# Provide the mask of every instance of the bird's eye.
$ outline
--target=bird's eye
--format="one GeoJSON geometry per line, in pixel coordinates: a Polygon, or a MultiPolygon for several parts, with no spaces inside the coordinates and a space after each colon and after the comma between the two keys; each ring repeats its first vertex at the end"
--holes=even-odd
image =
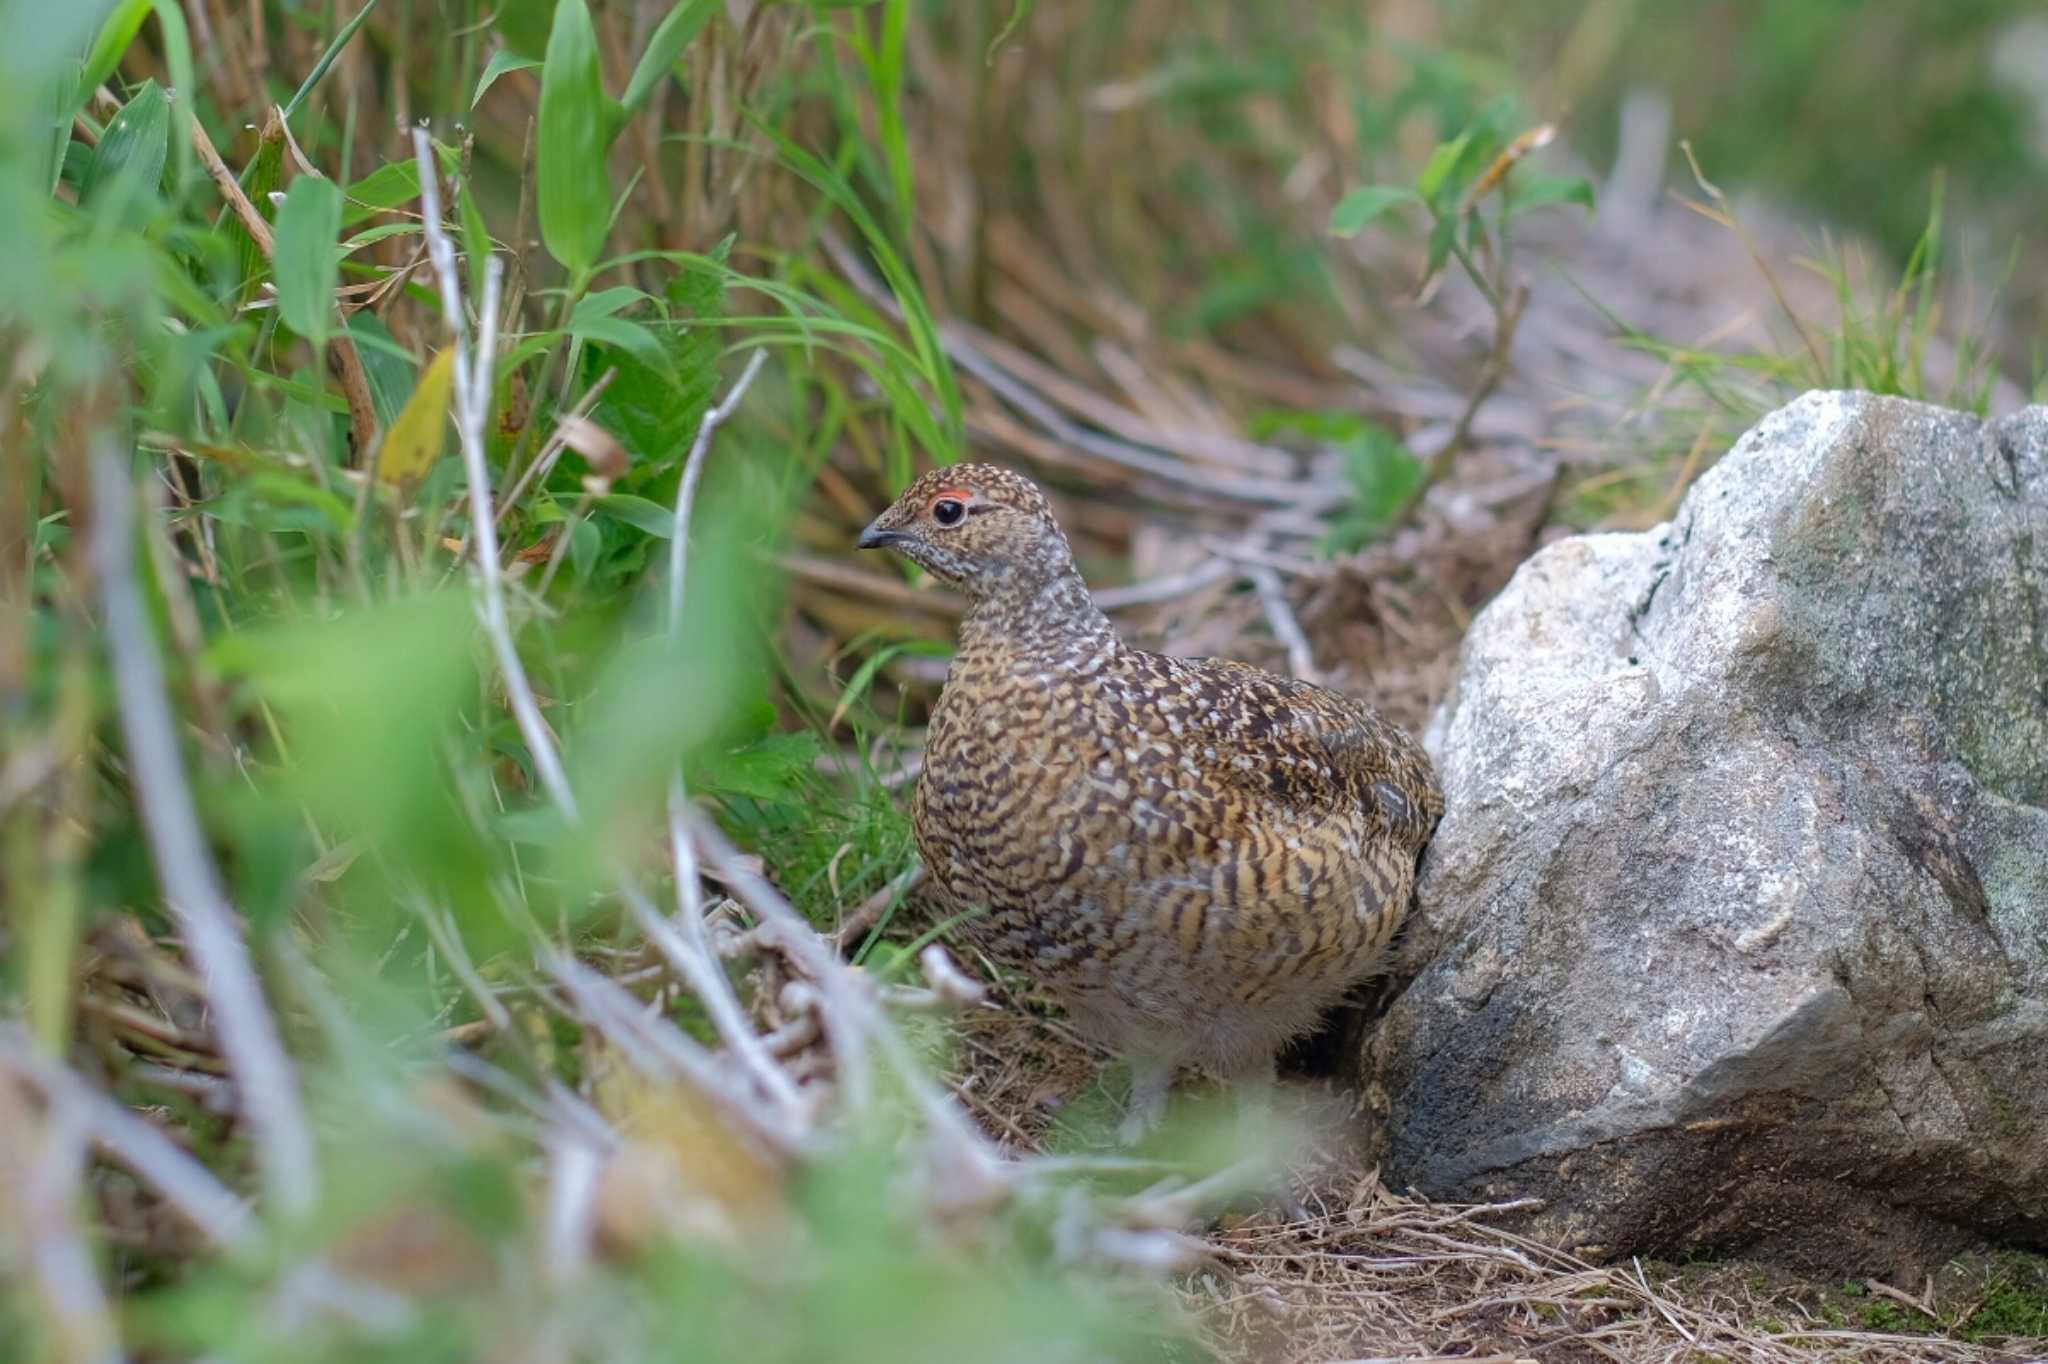
{"type": "Polygon", "coordinates": [[[949,498],[936,501],[932,508],[932,517],[940,526],[953,526],[962,520],[967,508],[959,501],[949,498]]]}

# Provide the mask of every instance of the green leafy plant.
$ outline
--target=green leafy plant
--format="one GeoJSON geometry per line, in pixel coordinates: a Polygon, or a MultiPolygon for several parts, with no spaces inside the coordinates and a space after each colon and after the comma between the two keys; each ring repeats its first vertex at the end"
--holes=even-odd
{"type": "Polygon", "coordinates": [[[1545,206],[1575,204],[1589,211],[1595,206],[1591,185],[1579,178],[1519,174],[1522,160],[1551,142],[1555,130],[1542,124],[1510,137],[1516,116],[1513,101],[1503,98],[1485,107],[1459,134],[1437,145],[1411,185],[1372,184],[1348,193],[1332,212],[1330,232],[1352,237],[1387,215],[1420,208],[1428,223],[1427,254],[1418,291],[1427,297],[1453,259],[1490,308],[1496,320],[1491,348],[1448,440],[1416,474],[1413,458],[1397,442],[1375,436],[1346,447],[1347,474],[1361,493],[1357,508],[1343,523],[1338,539],[1349,544],[1405,521],[1433,485],[1448,473],[1470,438],[1472,421],[1505,372],[1529,292],[1513,273],[1512,226],[1520,215],[1545,206]],[[1484,210],[1489,199],[1498,205],[1490,226],[1484,210]]]}

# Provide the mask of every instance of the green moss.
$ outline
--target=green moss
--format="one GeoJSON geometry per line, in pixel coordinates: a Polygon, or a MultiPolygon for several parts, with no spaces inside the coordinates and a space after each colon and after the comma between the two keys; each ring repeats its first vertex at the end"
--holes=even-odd
{"type": "Polygon", "coordinates": [[[2013,1337],[2048,1340],[2048,1260],[2030,1256],[2014,1256],[2013,1277],[2004,1278],[1987,1292],[1981,1303],[1961,1326],[1958,1334],[1970,1341],[2013,1337]]]}
{"type": "Polygon", "coordinates": [[[1918,1314],[1909,1314],[1887,1301],[1880,1299],[1865,1303],[1857,1312],[1857,1319],[1862,1326],[1871,1330],[1888,1333],[1920,1333],[1930,1329],[1930,1321],[1918,1314]]]}

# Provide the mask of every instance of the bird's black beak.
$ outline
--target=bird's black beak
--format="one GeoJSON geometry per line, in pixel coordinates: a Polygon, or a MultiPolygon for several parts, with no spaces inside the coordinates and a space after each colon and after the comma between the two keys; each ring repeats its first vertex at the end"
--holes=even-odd
{"type": "Polygon", "coordinates": [[[856,541],[856,548],[864,550],[884,548],[905,537],[899,532],[881,528],[878,522],[869,524],[856,541]]]}

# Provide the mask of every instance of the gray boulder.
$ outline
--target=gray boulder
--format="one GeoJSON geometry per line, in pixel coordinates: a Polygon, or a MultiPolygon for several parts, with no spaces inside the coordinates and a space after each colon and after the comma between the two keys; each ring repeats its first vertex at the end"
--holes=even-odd
{"type": "Polygon", "coordinates": [[[1365,1047],[1365,1092],[1380,1110],[1386,1182],[1458,1200],[1542,1199],[1527,1230],[1590,1255],[1749,1253],[1829,1272],[1911,1273],[1980,1238],[2048,1247],[2048,451],[2048,407],[1993,422],[1894,398],[1814,392],[1764,419],[1689,492],[1672,523],[1646,533],[1572,537],[1537,553],[1472,626],[1451,693],[1426,737],[1445,779],[1448,811],[1425,858],[1408,960],[1424,962],[1365,1047]]]}

